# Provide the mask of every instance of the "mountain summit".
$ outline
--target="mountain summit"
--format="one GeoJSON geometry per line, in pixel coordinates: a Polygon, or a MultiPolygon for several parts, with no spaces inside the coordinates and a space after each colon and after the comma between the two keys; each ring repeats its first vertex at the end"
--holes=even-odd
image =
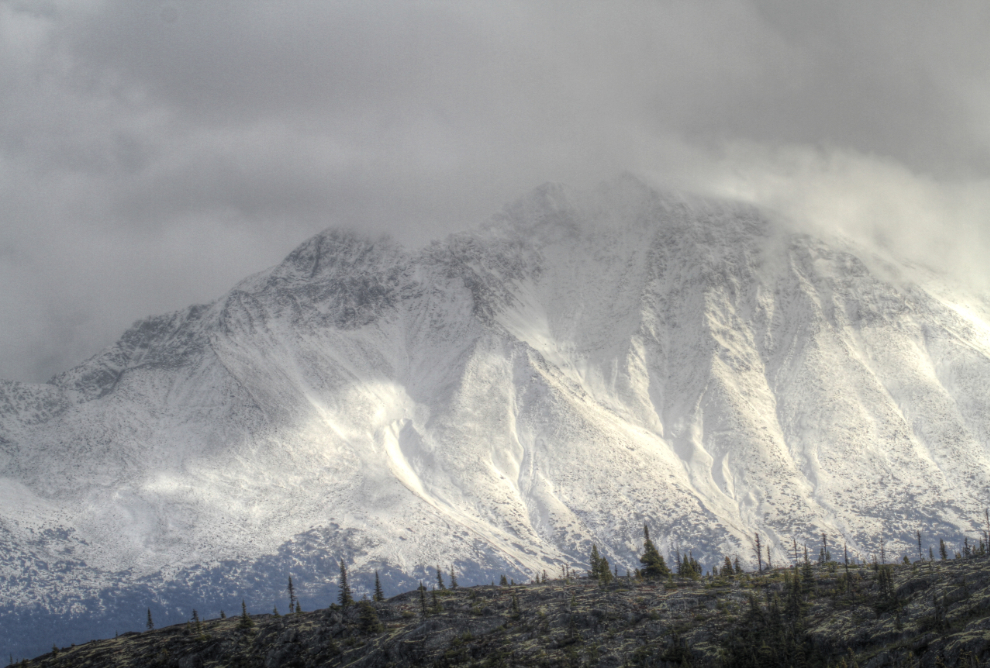
{"type": "Polygon", "coordinates": [[[731,554],[755,562],[750,539],[759,531],[775,563],[788,561],[792,541],[819,546],[822,532],[860,558],[917,552],[915,533],[956,543],[980,531],[990,480],[990,327],[981,303],[954,289],[850,245],[797,233],[750,206],[656,192],[629,176],[583,194],[546,184],[510,205],[480,228],[411,252],[392,241],[329,230],[305,242],[276,267],[247,279],[214,303],[138,322],[108,349],[44,385],[0,382],[0,539],[3,545],[0,621],[7,635],[27,634],[41,652],[53,643],[43,624],[73,624],[81,635],[100,619],[141,627],[146,606],[175,617],[192,607],[234,610],[242,597],[267,611],[291,572],[305,597],[327,601],[336,562],[343,557],[356,580],[378,568],[389,583],[410,584],[437,564],[455,564],[464,584],[506,572],[523,579],[565,563],[583,568],[592,543],[619,569],[635,568],[644,522],[663,553],[690,551],[708,566],[731,554]]]}

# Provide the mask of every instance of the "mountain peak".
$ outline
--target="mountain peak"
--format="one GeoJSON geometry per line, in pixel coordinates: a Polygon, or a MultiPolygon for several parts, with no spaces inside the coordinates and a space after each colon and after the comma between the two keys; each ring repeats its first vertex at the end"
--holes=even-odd
{"type": "Polygon", "coordinates": [[[990,482],[990,327],[955,302],[952,291],[897,284],[858,260],[856,249],[785,231],[753,208],[657,192],[627,175],[588,193],[546,183],[505,208],[477,232],[456,234],[412,253],[390,240],[330,229],[304,242],[278,266],[242,283],[214,304],[143,321],[112,347],[45,389],[0,385],[0,499],[7,564],[0,567],[7,619],[20,618],[25,635],[39,613],[58,618],[76,604],[103,612],[111,595],[144,610],[153,591],[164,607],[236,606],[248,581],[268,606],[290,570],[306,598],[326,597],[327,554],[345,561],[357,579],[378,570],[398,586],[413,586],[435,563],[455,564],[462,583],[488,581],[494,572],[523,578],[564,563],[583,569],[592,543],[619,568],[637,568],[636,542],[646,522],[661,552],[690,549],[707,568],[727,556],[750,557],[749,538],[758,531],[780,562],[792,541],[815,543],[824,532],[862,560],[884,543],[896,555],[913,549],[916,531],[954,543],[977,534],[990,482]]]}

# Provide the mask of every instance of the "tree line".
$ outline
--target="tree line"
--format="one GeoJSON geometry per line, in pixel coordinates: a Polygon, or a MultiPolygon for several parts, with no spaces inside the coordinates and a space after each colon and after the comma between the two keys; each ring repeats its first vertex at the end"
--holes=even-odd
{"type": "MultiPolygon", "coordinates": [[[[658,579],[676,576],[696,579],[707,574],[690,550],[683,554],[675,547],[671,567],[651,539],[648,525],[643,524],[643,553],[637,558],[641,566],[625,576],[640,579],[658,579]]],[[[986,528],[978,539],[972,543],[965,536],[960,550],[954,552],[943,539],[939,538],[938,545],[939,558],[944,561],[953,556],[956,560],[990,556],[990,508],[985,513],[986,528]]],[[[331,607],[345,608],[357,604],[385,601],[385,597],[378,571],[374,571],[375,578],[371,601],[355,601],[349,582],[346,564],[342,558],[339,563],[339,580],[337,600],[331,607]]],[[[424,616],[442,609],[436,592],[459,586],[455,569],[451,566],[445,583],[443,570],[436,566],[436,580],[429,604],[426,599],[427,588],[421,580],[418,587],[424,616]]],[[[593,543],[586,577],[605,585],[619,578],[618,567],[612,565],[593,543]]],[[[818,558],[818,568],[844,566],[847,574],[855,559],[850,557],[846,543],[842,547],[842,562],[833,557],[827,534],[823,533],[818,558]]],[[[751,540],[758,573],[773,569],[771,549],[756,532],[751,540]]],[[[795,571],[801,568],[805,585],[810,582],[812,565],[807,545],[803,546],[803,554],[794,538],[790,550],[795,571]]],[[[745,573],[738,555],[732,557],[725,555],[721,564],[713,566],[708,572],[709,576],[732,577],[745,573]]],[[[871,555],[872,564],[883,584],[888,578],[886,541],[881,537],[878,554],[871,555]]],[[[302,609],[291,575],[287,582],[288,614],[301,614],[302,609]]],[[[254,625],[246,609],[246,603],[243,599],[239,624],[247,629],[254,625]]],[[[199,613],[194,609],[190,621],[193,634],[202,635],[199,613]]],[[[916,534],[919,563],[925,562],[922,534],[919,529],[916,534]]],[[[548,572],[544,570],[532,580],[537,584],[551,581],[548,572]]],[[[561,577],[566,580],[573,576],[570,567],[564,563],[561,567],[561,577]]],[[[149,607],[145,627],[149,630],[156,628],[149,607]]],[[[517,584],[502,574],[499,579],[499,586],[509,586],[517,584]]],[[[929,544],[927,563],[933,563],[935,559],[934,546],[929,544]]],[[[794,621],[794,609],[790,606],[785,616],[794,621]]],[[[281,617],[276,602],[272,614],[281,617]]],[[[909,557],[904,555],[901,562],[911,564],[909,557]]],[[[795,581],[795,592],[802,586],[795,581]]],[[[220,619],[227,615],[221,609],[220,619]]]]}

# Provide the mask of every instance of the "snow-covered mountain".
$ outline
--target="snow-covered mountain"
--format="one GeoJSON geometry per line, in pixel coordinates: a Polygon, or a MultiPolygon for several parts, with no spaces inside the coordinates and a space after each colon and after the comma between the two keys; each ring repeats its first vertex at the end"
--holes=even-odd
{"type": "Polygon", "coordinates": [[[518,200],[473,233],[456,235],[418,250],[331,229],[305,242],[276,267],[247,279],[214,303],[140,321],[110,348],[46,384],[0,383],[0,621],[8,637],[29,628],[40,651],[65,640],[44,625],[78,623],[78,633],[93,635],[95,620],[138,628],[148,605],[172,621],[189,617],[187,607],[234,610],[241,597],[267,611],[291,572],[313,603],[328,604],[336,559],[345,558],[358,581],[377,567],[395,587],[409,584],[436,564],[456,564],[464,582],[583,566],[593,542],[622,570],[634,567],[644,522],[665,552],[690,550],[707,565],[733,554],[755,563],[749,538],[758,531],[777,562],[786,561],[793,539],[818,549],[823,531],[863,559],[885,542],[887,555],[917,554],[915,532],[956,543],[979,533],[990,489],[990,319],[985,304],[917,269],[882,259],[847,243],[799,234],[753,207],[654,192],[630,176],[585,194],[548,184],[518,200]]]}

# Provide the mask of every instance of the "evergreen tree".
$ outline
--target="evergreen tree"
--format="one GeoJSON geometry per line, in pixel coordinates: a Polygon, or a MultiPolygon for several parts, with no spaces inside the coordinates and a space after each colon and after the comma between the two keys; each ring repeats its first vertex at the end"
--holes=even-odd
{"type": "Polygon", "coordinates": [[[736,575],[741,574],[744,572],[741,566],[740,560],[738,556],[736,556],[734,562],[734,570],[736,575]]]}
{"type": "Polygon", "coordinates": [[[441,568],[440,570],[439,564],[436,568],[436,576],[438,585],[438,589],[443,590],[447,590],[443,580],[441,568]]]}
{"type": "Polygon", "coordinates": [[[606,585],[613,579],[613,574],[610,568],[607,558],[601,557],[599,562],[598,577],[600,584],[606,585]]]}
{"type": "Polygon", "coordinates": [[[590,562],[589,577],[593,579],[600,579],[601,563],[601,558],[596,544],[593,544],[590,556],[590,562]]]}
{"type": "Polygon", "coordinates": [[[202,635],[202,628],[201,621],[196,610],[194,608],[192,611],[192,619],[194,630],[197,635],[202,635]]]}
{"type": "Polygon", "coordinates": [[[939,539],[940,547],[940,556],[942,561],[947,560],[947,550],[946,545],[943,539],[939,539]]]}
{"type": "Polygon", "coordinates": [[[451,589],[458,589],[458,584],[454,567],[451,564],[450,575],[451,589]]]}
{"type": "Polygon", "coordinates": [[[919,555],[919,561],[923,561],[922,548],[922,539],[920,530],[918,530],[916,534],[917,538],[918,549],[919,555]]]}
{"type": "Polygon", "coordinates": [[[296,600],[295,592],[291,576],[291,574],[288,578],[288,584],[287,588],[289,600],[289,612],[291,613],[295,610],[296,600]]]}
{"type": "Polygon", "coordinates": [[[221,609],[220,612],[220,619],[226,619],[226,616],[224,610],[221,609]]]}
{"type": "Polygon", "coordinates": [[[374,606],[369,602],[364,600],[359,603],[359,626],[362,633],[372,635],[380,632],[385,629],[378,616],[374,606]]]}
{"type": "Polygon", "coordinates": [[[514,592],[511,600],[511,604],[510,613],[513,618],[519,618],[521,615],[521,608],[516,594],[514,592]]]}
{"type": "Polygon", "coordinates": [[[295,613],[300,614],[302,613],[301,605],[298,599],[296,601],[295,613]]]}
{"type": "Polygon", "coordinates": [[[666,577],[670,575],[670,571],[665,562],[664,558],[659,552],[650,538],[649,533],[648,526],[644,525],[644,545],[643,554],[639,560],[644,566],[641,572],[644,578],[655,578],[666,577]]]}
{"type": "Polygon", "coordinates": [[[377,602],[381,602],[385,600],[382,588],[380,583],[378,571],[376,569],[375,574],[375,584],[374,589],[373,600],[377,602]]]}
{"type": "Polygon", "coordinates": [[[755,534],[755,546],[754,550],[758,559],[758,572],[762,574],[762,550],[760,536],[757,531],[755,534]]]}
{"type": "Polygon", "coordinates": [[[242,613],[238,624],[239,628],[244,629],[248,629],[253,627],[254,625],[253,621],[248,614],[246,610],[246,604],[242,598],[242,613]]]}
{"type": "Polygon", "coordinates": [[[150,610],[148,607],[147,613],[146,630],[151,630],[155,629],[150,610]]]}
{"type": "Polygon", "coordinates": [[[508,586],[508,582],[506,577],[503,573],[500,578],[499,585],[500,586],[508,586]]]}
{"type": "Polygon", "coordinates": [[[346,567],[343,559],[341,559],[340,566],[339,604],[343,609],[354,603],[350,588],[348,584],[346,567]]]}
{"type": "Polygon", "coordinates": [[[878,616],[883,613],[891,611],[897,607],[897,603],[894,586],[893,575],[893,566],[883,565],[879,569],[877,578],[878,590],[878,596],[874,607],[878,616]]]}
{"type": "Polygon", "coordinates": [[[692,553],[690,551],[685,558],[685,565],[684,572],[686,576],[692,579],[697,579],[703,575],[703,569],[700,563],[694,558],[692,553]]]}
{"type": "Polygon", "coordinates": [[[734,573],[733,566],[731,560],[729,556],[724,556],[724,564],[721,571],[721,575],[724,577],[733,577],[734,573]]]}
{"type": "Polygon", "coordinates": [[[425,594],[426,589],[422,582],[420,582],[419,589],[419,596],[420,600],[422,617],[425,619],[428,615],[428,612],[425,594]]]}
{"type": "Polygon", "coordinates": [[[281,616],[277,609],[277,605],[273,607],[273,610],[272,615],[276,618],[280,618],[281,616]]]}
{"type": "Polygon", "coordinates": [[[814,583],[814,575],[810,560],[809,561],[807,546],[804,547],[804,561],[802,567],[802,587],[806,593],[812,590],[814,583]]]}
{"type": "Polygon", "coordinates": [[[436,590],[431,592],[432,600],[432,610],[433,614],[439,614],[444,610],[436,594],[436,590]]]}

